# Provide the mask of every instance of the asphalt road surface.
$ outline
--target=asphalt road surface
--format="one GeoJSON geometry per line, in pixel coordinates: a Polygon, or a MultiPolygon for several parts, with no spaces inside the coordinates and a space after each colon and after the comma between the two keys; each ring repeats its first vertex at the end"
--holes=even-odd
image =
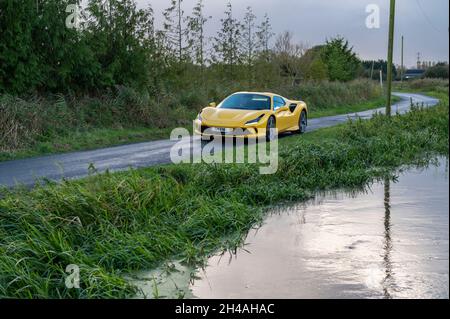
{"type": "MultiPolygon", "coordinates": [[[[131,168],[148,167],[153,165],[170,163],[170,148],[178,141],[164,140],[132,144],[87,151],[76,152],[17,160],[0,162],[0,186],[12,187],[18,184],[32,187],[38,180],[43,178],[56,181],[66,178],[70,179],[86,177],[89,173],[89,166],[93,165],[98,173],[106,170],[115,171],[125,170],[131,168]]],[[[307,132],[344,123],[350,118],[370,119],[375,112],[384,112],[384,108],[372,110],[349,114],[318,118],[309,120],[307,132]]],[[[401,93],[393,93],[401,98],[400,102],[392,106],[392,113],[406,113],[410,107],[410,99],[412,98],[414,103],[423,103],[425,107],[435,106],[439,100],[419,94],[401,93]]]]}

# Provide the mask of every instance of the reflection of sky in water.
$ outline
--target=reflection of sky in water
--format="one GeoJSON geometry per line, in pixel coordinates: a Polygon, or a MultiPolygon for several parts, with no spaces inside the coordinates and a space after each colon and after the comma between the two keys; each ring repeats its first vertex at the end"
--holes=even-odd
{"type": "Polygon", "coordinates": [[[227,255],[212,257],[206,270],[199,272],[200,279],[191,286],[194,295],[201,298],[375,298],[448,298],[449,220],[448,211],[449,188],[447,168],[448,164],[444,159],[439,167],[431,167],[425,170],[413,170],[401,175],[398,182],[382,182],[372,185],[369,192],[352,196],[341,193],[325,194],[311,203],[286,208],[273,213],[259,230],[248,233],[245,249],[250,252],[242,250],[230,259],[227,255]]]}

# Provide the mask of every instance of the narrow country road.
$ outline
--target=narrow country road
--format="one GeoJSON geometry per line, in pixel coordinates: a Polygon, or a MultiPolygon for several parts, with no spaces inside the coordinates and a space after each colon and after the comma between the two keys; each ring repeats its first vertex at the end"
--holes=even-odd
{"type": "MultiPolygon", "coordinates": [[[[63,178],[80,178],[88,175],[88,168],[92,163],[98,172],[102,172],[106,170],[115,171],[125,170],[131,167],[135,168],[170,163],[170,149],[177,142],[168,140],[156,141],[132,144],[87,151],[76,152],[17,160],[12,161],[0,162],[0,186],[12,187],[17,184],[32,186],[39,178],[44,178],[57,181],[63,178]]],[[[349,114],[318,118],[309,120],[308,127],[308,132],[346,122],[350,118],[357,118],[370,119],[375,112],[384,112],[384,108],[349,114]]],[[[422,103],[428,107],[437,105],[439,100],[419,94],[401,93],[393,93],[401,98],[400,102],[392,106],[392,113],[406,113],[410,107],[410,98],[416,103],[422,103]]]]}

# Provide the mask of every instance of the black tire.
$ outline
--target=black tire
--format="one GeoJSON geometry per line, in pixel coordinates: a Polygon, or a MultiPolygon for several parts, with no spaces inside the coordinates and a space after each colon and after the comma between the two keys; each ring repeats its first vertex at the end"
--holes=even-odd
{"type": "Polygon", "coordinates": [[[276,129],[276,124],[275,119],[272,115],[268,120],[267,122],[266,131],[266,142],[269,142],[276,138],[275,137],[273,130],[270,129],[276,129]]]}
{"type": "Polygon", "coordinates": [[[299,126],[298,133],[301,134],[305,133],[306,132],[307,124],[307,114],[305,110],[303,110],[300,115],[299,117],[299,121],[298,126],[299,126]]]}

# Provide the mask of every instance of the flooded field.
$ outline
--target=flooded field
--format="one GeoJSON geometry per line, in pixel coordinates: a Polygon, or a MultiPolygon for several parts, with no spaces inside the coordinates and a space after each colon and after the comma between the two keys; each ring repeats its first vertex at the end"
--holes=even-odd
{"type": "Polygon", "coordinates": [[[397,181],[384,181],[373,184],[367,191],[350,194],[345,192],[324,193],[312,201],[271,211],[261,228],[249,232],[244,246],[232,255],[227,254],[210,257],[206,268],[194,271],[196,279],[192,281],[193,272],[178,265],[179,270],[167,277],[160,274],[157,280],[148,281],[141,286],[149,298],[158,283],[159,289],[156,294],[167,297],[204,298],[449,298],[449,196],[448,161],[441,158],[439,165],[421,169],[410,169],[400,174],[397,181]]]}

